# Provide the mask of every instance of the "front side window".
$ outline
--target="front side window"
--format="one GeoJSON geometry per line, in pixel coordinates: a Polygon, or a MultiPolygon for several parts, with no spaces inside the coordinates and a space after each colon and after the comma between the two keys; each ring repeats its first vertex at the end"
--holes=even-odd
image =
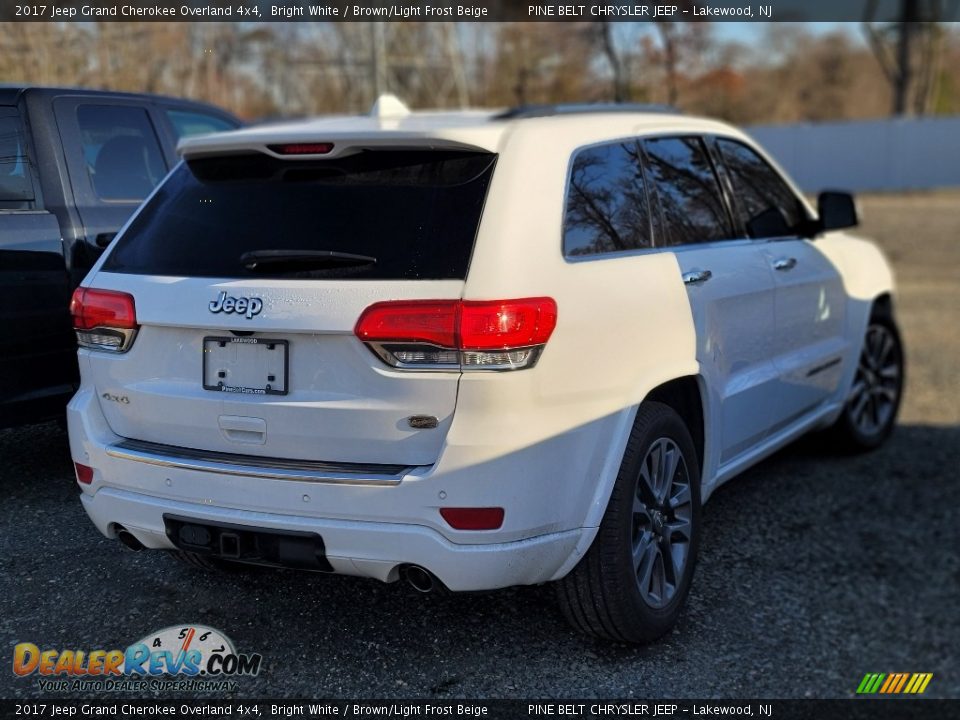
{"type": "Polygon", "coordinates": [[[739,217],[751,238],[783,237],[798,234],[806,218],[806,214],[800,201],[776,171],[752,149],[737,141],[721,139],[716,143],[729,174],[736,197],[739,217]]]}
{"type": "Polygon", "coordinates": [[[567,193],[567,201],[563,229],[564,255],[575,256],[642,249],[652,247],[649,209],[638,145],[635,141],[621,141],[580,150],[574,157],[567,193]]]}
{"type": "Polygon", "coordinates": [[[34,192],[29,163],[26,152],[26,144],[18,112],[15,108],[0,108],[0,209],[12,210],[23,209],[30,209],[34,199],[34,192]]]}
{"type": "Polygon", "coordinates": [[[664,218],[662,245],[680,245],[728,239],[733,236],[719,183],[703,141],[697,137],[647,139],[644,143],[648,161],[649,174],[657,190],[664,218]]]}
{"type": "Polygon", "coordinates": [[[78,107],[77,113],[83,157],[93,190],[100,200],[138,202],[145,198],[166,174],[166,167],[161,149],[147,112],[144,108],[128,106],[83,104],[78,107]]]}

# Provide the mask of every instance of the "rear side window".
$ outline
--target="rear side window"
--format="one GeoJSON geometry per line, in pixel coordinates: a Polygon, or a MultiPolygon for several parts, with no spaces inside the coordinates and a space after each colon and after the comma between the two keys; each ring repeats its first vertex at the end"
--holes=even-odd
{"type": "Polygon", "coordinates": [[[94,193],[100,200],[139,202],[147,196],[167,172],[162,152],[148,114],[144,108],[130,106],[82,104],[76,109],[83,156],[94,193]]]}
{"type": "Polygon", "coordinates": [[[662,245],[679,245],[728,239],[733,236],[719,183],[703,142],[699,137],[653,139],[644,141],[648,162],[649,174],[657,190],[664,218],[663,238],[662,245]]]}
{"type": "Polygon", "coordinates": [[[271,276],[329,279],[465,279],[496,155],[484,153],[437,151],[370,151],[332,160],[279,160],[263,154],[198,159],[180,165],[135,218],[106,261],[103,270],[122,273],[235,278],[271,276]],[[323,254],[362,256],[365,260],[326,263],[323,254]],[[270,259],[251,267],[251,254],[270,259]]]}
{"type": "Polygon", "coordinates": [[[18,112],[15,108],[0,108],[0,209],[10,210],[31,209],[34,199],[34,192],[30,166],[27,157],[25,140],[18,112]]]}
{"type": "Polygon", "coordinates": [[[776,171],[752,149],[737,141],[722,139],[716,141],[725,166],[728,170],[735,194],[739,217],[751,238],[766,238],[796,235],[806,218],[806,214],[800,201],[776,171]]]}
{"type": "Polygon", "coordinates": [[[652,244],[649,209],[638,145],[633,141],[624,141],[587,148],[576,153],[573,160],[569,182],[563,230],[564,255],[575,256],[650,248],[652,244]]]}
{"type": "Polygon", "coordinates": [[[237,127],[236,123],[231,123],[222,118],[202,113],[177,110],[167,110],[166,114],[172,125],[177,139],[199,135],[208,134],[230,130],[237,127]]]}

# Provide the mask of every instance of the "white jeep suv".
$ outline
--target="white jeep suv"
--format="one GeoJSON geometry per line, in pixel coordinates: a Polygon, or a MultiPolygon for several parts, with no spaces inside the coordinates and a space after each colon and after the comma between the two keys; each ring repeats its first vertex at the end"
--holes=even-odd
{"type": "Polygon", "coordinates": [[[701,504],[724,482],[808,431],[825,428],[854,448],[874,448],[891,433],[901,396],[904,358],[892,313],[892,273],[875,245],[839,231],[858,222],[850,195],[822,193],[816,213],[749,137],[727,125],[643,107],[536,107],[504,112],[414,113],[386,100],[369,116],[266,126],[185,141],[180,163],[127,224],[72,298],[83,384],[69,406],[70,443],[84,508],[102,533],[131,547],[166,550],[205,568],[240,562],[292,567],[467,591],[555,581],[561,606],[576,628],[614,640],[640,642],[658,637],[674,624],[691,584],[700,532],[701,504]]]}

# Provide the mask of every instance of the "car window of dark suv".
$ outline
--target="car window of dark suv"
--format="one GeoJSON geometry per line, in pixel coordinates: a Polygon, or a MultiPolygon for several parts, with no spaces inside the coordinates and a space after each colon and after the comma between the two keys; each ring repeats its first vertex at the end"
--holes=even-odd
{"type": "Polygon", "coordinates": [[[33,208],[34,192],[29,163],[26,155],[25,140],[17,109],[0,107],[0,210],[27,210],[33,208]]]}
{"type": "Polygon", "coordinates": [[[99,200],[117,202],[138,202],[145,198],[166,174],[166,167],[161,148],[146,109],[134,106],[83,104],[76,109],[83,156],[94,191],[99,200]]]}
{"type": "Polygon", "coordinates": [[[739,216],[750,238],[765,238],[790,236],[798,234],[807,218],[802,204],[780,175],[759,155],[749,147],[737,141],[726,139],[718,139],[716,144],[731,180],[739,216]]]}
{"type": "Polygon", "coordinates": [[[639,147],[635,141],[627,140],[584,148],[574,155],[568,184],[563,231],[564,255],[579,256],[642,249],[652,247],[649,204],[646,192],[639,147]]]}
{"type": "Polygon", "coordinates": [[[197,135],[210,134],[235,129],[236,125],[221,118],[208,114],[186,110],[166,109],[166,114],[174,130],[177,140],[197,135]]]}
{"type": "Polygon", "coordinates": [[[690,244],[729,239],[734,236],[719,182],[703,140],[698,137],[683,137],[653,138],[644,141],[649,175],[656,189],[663,215],[665,227],[656,244],[666,246],[690,244]]]}

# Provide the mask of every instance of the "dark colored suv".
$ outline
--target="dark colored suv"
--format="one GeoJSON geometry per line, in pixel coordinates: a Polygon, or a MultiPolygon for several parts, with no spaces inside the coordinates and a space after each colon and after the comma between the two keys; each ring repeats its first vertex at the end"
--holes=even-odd
{"type": "Polygon", "coordinates": [[[180,138],[238,128],[240,122],[227,112],[209,105],[159,96],[72,89],[0,86],[0,328],[0,428],[58,417],[78,384],[75,339],[68,310],[70,294],[131,214],[176,163],[175,147],[180,138]]]}

